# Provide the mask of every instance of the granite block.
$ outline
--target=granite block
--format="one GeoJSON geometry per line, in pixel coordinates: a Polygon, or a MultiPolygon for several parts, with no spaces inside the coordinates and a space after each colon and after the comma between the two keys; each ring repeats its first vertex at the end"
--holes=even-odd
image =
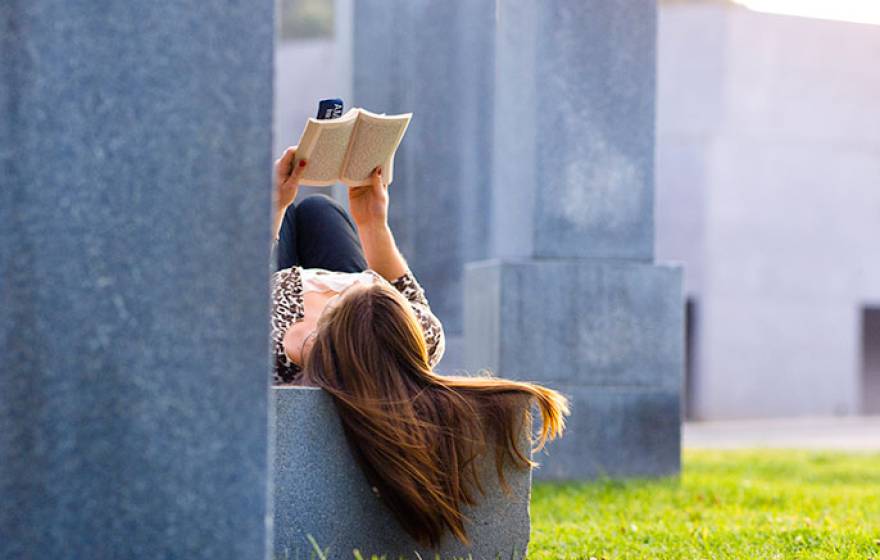
{"type": "Polygon", "coordinates": [[[466,513],[472,519],[467,528],[472,544],[469,548],[448,536],[437,550],[424,549],[410,538],[372,491],[350,450],[331,397],[318,388],[277,387],[272,390],[275,401],[274,538],[275,559],[302,559],[316,557],[309,536],[317,543],[328,559],[351,559],[355,548],[368,558],[372,553],[389,558],[428,558],[519,559],[524,557],[529,537],[530,471],[508,470],[505,476],[512,492],[508,495],[500,488],[494,468],[494,457],[482,460],[480,470],[486,489],[486,499],[466,513]]]}
{"type": "Polygon", "coordinates": [[[470,371],[488,367],[504,377],[569,385],[631,386],[676,390],[681,387],[684,351],[684,307],[681,291],[681,268],[674,266],[652,265],[629,261],[595,260],[495,260],[469,264],[466,271],[465,312],[465,365],[470,371]]]}
{"type": "Polygon", "coordinates": [[[628,387],[554,386],[570,398],[572,410],[564,437],[534,457],[542,465],[534,471],[534,479],[555,481],[582,480],[604,477],[616,478],[669,476],[679,474],[681,449],[680,391],[628,387]]]}
{"type": "Polygon", "coordinates": [[[191,0],[140,2],[5,1],[0,8],[0,102],[4,116],[0,125],[0,487],[0,558],[264,558],[267,553],[268,469],[268,248],[270,244],[273,1],[230,0],[221,4],[191,0]]]}

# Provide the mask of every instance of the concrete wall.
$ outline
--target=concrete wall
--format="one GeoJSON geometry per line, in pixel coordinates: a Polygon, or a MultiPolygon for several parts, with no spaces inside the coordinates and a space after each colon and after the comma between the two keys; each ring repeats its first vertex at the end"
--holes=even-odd
{"type": "Polygon", "coordinates": [[[880,301],[880,111],[880,76],[875,69],[880,50],[880,31],[874,26],[754,13],[741,8],[716,5],[669,5],[661,9],[659,39],[657,190],[657,259],[682,260],[687,264],[686,292],[698,301],[699,324],[695,391],[696,416],[704,418],[859,413],[861,400],[860,317],[862,304],[880,301]]]}

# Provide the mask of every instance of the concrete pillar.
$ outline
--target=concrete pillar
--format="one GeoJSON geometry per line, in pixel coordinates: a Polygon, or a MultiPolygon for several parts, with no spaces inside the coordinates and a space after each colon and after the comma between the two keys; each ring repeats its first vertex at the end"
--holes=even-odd
{"type": "Polygon", "coordinates": [[[115,2],[11,1],[0,6],[0,104],[4,115],[0,129],[0,437],[0,558],[265,558],[268,550],[268,345],[273,3],[267,0],[115,2]]]}
{"type": "Polygon", "coordinates": [[[670,474],[679,470],[680,390],[683,361],[683,309],[680,268],[653,264],[653,178],[656,6],[652,0],[593,2],[498,0],[495,37],[495,105],[491,221],[491,253],[494,259],[468,265],[465,277],[465,365],[472,370],[487,366],[503,376],[540,381],[563,391],[572,398],[573,412],[567,436],[544,459],[538,478],[577,479],[601,475],[620,476],[670,474]]]}

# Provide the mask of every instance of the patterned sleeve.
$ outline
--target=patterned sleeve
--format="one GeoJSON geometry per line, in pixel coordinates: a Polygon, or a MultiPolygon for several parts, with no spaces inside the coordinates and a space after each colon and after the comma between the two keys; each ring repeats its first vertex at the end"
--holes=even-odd
{"type": "Polygon", "coordinates": [[[294,383],[301,373],[301,368],[287,357],[283,345],[283,340],[288,327],[293,323],[302,319],[304,312],[304,307],[302,299],[302,281],[299,267],[293,267],[288,269],[282,269],[272,275],[272,311],[270,328],[274,367],[273,372],[273,384],[277,385],[294,383]]]}
{"type": "Polygon", "coordinates": [[[445,339],[442,325],[435,315],[431,311],[423,289],[413,275],[411,270],[390,283],[405,296],[415,312],[423,331],[427,347],[430,367],[436,367],[445,352],[445,339]]]}

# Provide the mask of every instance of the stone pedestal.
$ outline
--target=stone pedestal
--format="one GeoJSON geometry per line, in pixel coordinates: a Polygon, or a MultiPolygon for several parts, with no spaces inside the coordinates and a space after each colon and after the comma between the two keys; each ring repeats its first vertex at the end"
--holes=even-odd
{"type": "Polygon", "coordinates": [[[6,2],[0,8],[0,107],[0,182],[0,510],[0,558],[265,558],[267,553],[268,455],[268,346],[273,2],[261,1],[65,2],[34,0],[6,2]]]}
{"type": "Polygon", "coordinates": [[[683,315],[680,268],[622,261],[575,259],[563,260],[510,259],[468,264],[466,276],[465,297],[466,366],[472,371],[487,367],[501,376],[538,382],[561,391],[571,399],[573,411],[565,437],[549,447],[549,454],[536,459],[543,464],[534,476],[546,479],[579,479],[603,475],[624,476],[675,474],[679,469],[680,440],[679,403],[683,355],[681,351],[683,315]]]}
{"type": "Polygon", "coordinates": [[[525,556],[530,531],[529,506],[531,476],[529,471],[507,470],[505,476],[510,488],[509,494],[501,490],[495,470],[494,455],[480,459],[480,471],[486,493],[481,503],[465,512],[472,521],[466,526],[472,545],[465,546],[448,536],[436,550],[422,548],[406,534],[383,503],[375,496],[349,448],[331,397],[320,389],[280,387],[273,389],[276,405],[274,552],[277,559],[318,557],[315,546],[329,559],[351,559],[356,548],[364,558],[377,557],[414,559],[418,558],[446,560],[465,558],[493,560],[497,558],[520,560],[525,556]]]}

